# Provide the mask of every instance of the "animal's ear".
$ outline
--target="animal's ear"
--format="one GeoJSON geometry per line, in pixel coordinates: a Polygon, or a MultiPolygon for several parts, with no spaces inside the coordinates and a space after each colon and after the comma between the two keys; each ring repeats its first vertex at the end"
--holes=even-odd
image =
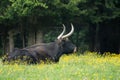
{"type": "Polygon", "coordinates": [[[65,38],[62,40],[68,41],[69,39],[70,38],[65,38]]]}
{"type": "Polygon", "coordinates": [[[64,40],[61,38],[59,40],[58,38],[56,42],[59,44],[64,40]]]}
{"type": "Polygon", "coordinates": [[[67,41],[70,39],[68,38],[64,39],[67,41]]]}

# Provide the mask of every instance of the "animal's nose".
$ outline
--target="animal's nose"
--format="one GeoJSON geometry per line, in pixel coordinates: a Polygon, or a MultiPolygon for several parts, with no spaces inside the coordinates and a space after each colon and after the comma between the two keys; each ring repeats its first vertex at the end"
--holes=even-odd
{"type": "Polygon", "coordinates": [[[75,53],[77,51],[77,47],[75,47],[73,52],[75,53]]]}

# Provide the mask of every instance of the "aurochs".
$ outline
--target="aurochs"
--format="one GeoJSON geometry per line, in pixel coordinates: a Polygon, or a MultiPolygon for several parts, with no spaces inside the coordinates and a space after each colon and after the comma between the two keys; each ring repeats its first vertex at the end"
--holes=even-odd
{"type": "Polygon", "coordinates": [[[63,30],[62,32],[57,38],[54,42],[47,43],[43,43],[32,45],[32,46],[21,49],[15,49],[7,55],[7,57],[3,59],[3,63],[5,61],[11,62],[10,61],[18,60],[16,59],[20,58],[20,60],[25,61],[27,61],[31,63],[40,63],[40,61],[44,61],[49,60],[54,62],[58,62],[60,58],[63,54],[69,54],[75,52],[76,52],[76,46],[67,38],[72,35],[74,31],[74,27],[71,23],[71,30],[68,34],[64,35],[66,29],[64,23],[63,25],[63,30]],[[26,56],[25,60],[24,57],[24,56],[26,56]],[[30,60],[32,61],[29,61],[30,60]]]}

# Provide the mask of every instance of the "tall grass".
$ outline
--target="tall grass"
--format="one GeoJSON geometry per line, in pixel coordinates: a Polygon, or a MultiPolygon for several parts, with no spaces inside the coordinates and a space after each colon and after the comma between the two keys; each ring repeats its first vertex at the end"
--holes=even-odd
{"type": "Polygon", "coordinates": [[[83,55],[78,56],[74,54],[75,55],[71,55],[67,56],[66,55],[62,56],[59,63],[46,64],[28,65],[16,65],[18,64],[10,65],[3,65],[0,61],[0,80],[120,80],[120,55],[112,54],[113,55],[108,54],[103,56],[98,55],[95,53],[88,52],[83,55]]]}

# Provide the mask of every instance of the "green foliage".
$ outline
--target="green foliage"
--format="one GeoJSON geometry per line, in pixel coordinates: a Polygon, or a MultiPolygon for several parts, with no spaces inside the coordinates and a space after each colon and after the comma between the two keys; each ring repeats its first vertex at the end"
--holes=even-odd
{"type": "Polygon", "coordinates": [[[115,18],[119,16],[120,16],[120,11],[119,2],[120,4],[119,0],[107,0],[103,1],[99,0],[98,1],[88,0],[66,0],[68,1],[62,0],[50,0],[52,1],[44,0],[12,0],[6,0],[2,1],[0,10],[1,10],[0,18],[2,19],[5,18],[15,18],[17,15],[18,17],[31,15],[52,16],[56,18],[53,18],[56,23],[60,24],[64,22],[66,23],[69,22],[73,21],[74,16],[80,17],[79,18],[79,19],[83,16],[85,21],[86,20],[89,21],[93,23],[98,23],[103,21],[107,19],[115,18]],[[67,21],[67,22],[65,21],[66,19],[67,21]]]}
{"type": "Polygon", "coordinates": [[[54,35],[55,33],[53,31],[50,31],[50,32],[44,35],[44,40],[45,42],[51,42],[51,41],[54,41],[56,38],[57,35],[54,35]],[[54,35],[54,36],[53,35],[54,35]],[[52,37],[51,37],[52,36],[52,37]]]}
{"type": "MultiPolygon", "coordinates": [[[[52,24],[56,25],[67,24],[67,25],[71,23],[78,25],[87,24],[95,24],[99,25],[101,23],[108,22],[106,21],[117,19],[120,17],[120,0],[1,0],[0,3],[0,24],[3,26],[0,26],[0,30],[4,29],[2,28],[9,29],[7,30],[8,32],[10,28],[9,27],[10,25],[13,29],[15,27],[13,26],[20,27],[21,27],[21,25],[27,29],[28,29],[30,25],[32,29],[32,26],[34,30],[35,26],[40,27],[42,26],[42,24],[49,25],[47,26],[43,26],[46,28],[52,24]],[[6,27],[3,27],[4,26],[6,27]]],[[[75,35],[83,37],[79,38],[74,37],[73,41],[76,42],[76,41],[74,40],[79,39],[79,45],[81,45],[81,48],[86,49],[88,49],[88,45],[86,45],[90,42],[88,41],[91,36],[88,36],[88,31],[89,27],[86,28],[88,29],[78,30],[81,32],[75,33],[75,35]],[[82,47],[83,46],[85,47],[82,47]]],[[[48,33],[45,37],[46,42],[48,42],[55,39],[55,37],[48,36],[52,34],[53,33],[48,33]]],[[[91,27],[93,28],[94,27],[90,25],[90,27],[91,27]]],[[[94,34],[96,33],[94,32],[93,32],[94,34]]],[[[47,31],[42,31],[45,32],[47,31]]],[[[118,23],[117,25],[119,25],[118,23]]],[[[70,28],[69,26],[68,28],[70,28]]],[[[29,30],[25,30],[27,31],[29,30]]],[[[57,36],[56,34],[55,36],[57,36]]],[[[94,36],[93,34],[92,36],[94,36]]],[[[76,29],[76,26],[75,27],[76,29]]]]}
{"type": "MultiPolygon", "coordinates": [[[[17,17],[27,16],[31,14],[33,9],[37,8],[35,7],[40,7],[47,8],[46,4],[41,2],[37,0],[9,0],[7,4],[5,5],[7,5],[4,12],[2,14],[1,16],[0,14],[1,18],[13,19],[17,17]]],[[[5,6],[3,5],[1,9],[5,6]]]]}
{"type": "Polygon", "coordinates": [[[0,48],[0,57],[4,55],[3,52],[2,48],[1,50],[0,48]]]}

